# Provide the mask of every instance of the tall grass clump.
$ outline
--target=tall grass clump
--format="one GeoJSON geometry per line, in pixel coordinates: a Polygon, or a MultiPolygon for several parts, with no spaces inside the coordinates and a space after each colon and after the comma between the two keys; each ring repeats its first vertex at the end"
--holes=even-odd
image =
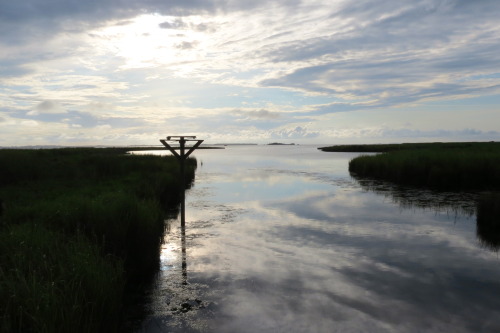
{"type": "Polygon", "coordinates": [[[1,310],[0,332],[94,332],[115,331],[118,327],[123,285],[123,268],[120,260],[102,255],[99,247],[84,237],[67,237],[42,225],[23,223],[6,227],[0,234],[0,294],[1,310]]]}
{"type": "Polygon", "coordinates": [[[477,208],[477,227],[476,231],[479,238],[484,246],[493,250],[498,251],[500,248],[500,193],[487,193],[482,195],[478,201],[477,208]]]}
{"type": "Polygon", "coordinates": [[[361,156],[349,161],[349,171],[361,177],[372,177],[391,181],[400,184],[419,186],[442,190],[491,190],[500,189],[500,143],[482,143],[466,146],[449,147],[429,144],[427,148],[397,150],[371,156],[361,156]]]}
{"type": "Polygon", "coordinates": [[[124,290],[145,280],[158,268],[160,247],[164,228],[165,213],[179,204],[180,192],[193,181],[197,161],[190,159],[186,171],[187,184],[181,184],[177,162],[172,157],[125,155],[125,149],[66,148],[41,150],[0,150],[0,273],[0,332],[119,332],[123,306],[124,290]]]}

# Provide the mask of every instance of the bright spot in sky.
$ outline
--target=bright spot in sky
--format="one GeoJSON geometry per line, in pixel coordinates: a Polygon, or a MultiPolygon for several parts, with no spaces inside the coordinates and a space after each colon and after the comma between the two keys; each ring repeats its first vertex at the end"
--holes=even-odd
{"type": "Polygon", "coordinates": [[[164,65],[168,66],[186,63],[197,59],[201,54],[194,49],[198,45],[203,45],[207,37],[204,32],[195,31],[188,29],[189,24],[185,23],[187,27],[175,29],[162,28],[161,26],[169,24],[175,27],[176,25],[175,17],[169,17],[157,15],[141,15],[125,23],[106,27],[92,33],[99,37],[99,41],[95,45],[98,49],[105,50],[109,53],[115,53],[115,56],[124,58],[126,62],[121,68],[122,69],[149,67],[164,65]]]}

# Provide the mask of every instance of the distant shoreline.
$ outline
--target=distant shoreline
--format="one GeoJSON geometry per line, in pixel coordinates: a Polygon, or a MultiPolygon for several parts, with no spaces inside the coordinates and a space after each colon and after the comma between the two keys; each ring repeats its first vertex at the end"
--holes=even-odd
{"type": "Polygon", "coordinates": [[[479,146],[500,144],[499,142],[488,141],[490,142],[443,142],[421,143],[412,143],[390,144],[362,144],[342,145],[338,145],[319,147],[318,150],[329,152],[386,152],[404,150],[429,149],[430,148],[455,148],[453,149],[475,147],[479,146]]]}

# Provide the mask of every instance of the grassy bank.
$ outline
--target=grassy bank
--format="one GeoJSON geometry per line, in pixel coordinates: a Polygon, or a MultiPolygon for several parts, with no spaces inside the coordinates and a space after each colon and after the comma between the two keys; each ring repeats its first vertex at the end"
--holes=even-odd
{"type": "Polygon", "coordinates": [[[361,156],[349,161],[349,171],[363,177],[372,177],[391,181],[400,184],[419,186],[441,190],[500,190],[500,143],[487,142],[487,143],[429,144],[418,144],[418,148],[412,149],[399,149],[371,156],[361,156]]]}
{"type": "MultiPolygon", "coordinates": [[[[119,330],[123,305],[123,295],[126,285],[136,284],[158,267],[160,247],[166,210],[178,205],[181,184],[177,162],[171,157],[125,155],[126,148],[66,148],[45,150],[0,150],[0,332],[110,332],[119,330]]],[[[195,160],[190,160],[186,178],[191,182],[194,178],[195,160]]]]}
{"type": "Polygon", "coordinates": [[[482,197],[478,200],[477,209],[477,227],[476,232],[481,241],[484,246],[492,250],[497,251],[500,249],[500,193],[490,193],[480,196],[482,197]]]}

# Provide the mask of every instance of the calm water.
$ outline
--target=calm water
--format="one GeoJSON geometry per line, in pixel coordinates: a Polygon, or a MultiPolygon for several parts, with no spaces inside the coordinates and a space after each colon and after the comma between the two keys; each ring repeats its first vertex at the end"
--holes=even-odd
{"type": "Polygon", "coordinates": [[[199,164],[194,185],[186,194],[186,227],[182,230],[180,219],[168,221],[168,228],[161,254],[161,271],[150,295],[149,314],[139,332],[500,332],[500,259],[498,253],[489,249],[476,235],[476,219],[471,198],[451,193],[440,194],[396,189],[384,184],[351,178],[347,169],[348,161],[357,154],[321,152],[310,146],[231,146],[223,150],[201,150],[194,152],[199,164]]]}

